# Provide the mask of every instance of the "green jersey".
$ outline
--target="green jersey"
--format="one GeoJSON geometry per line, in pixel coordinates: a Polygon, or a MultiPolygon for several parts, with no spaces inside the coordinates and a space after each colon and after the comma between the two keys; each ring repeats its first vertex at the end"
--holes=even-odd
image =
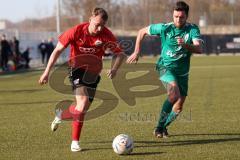
{"type": "Polygon", "coordinates": [[[157,63],[157,67],[161,65],[174,70],[176,74],[181,75],[187,75],[189,71],[190,65],[190,60],[191,54],[188,50],[177,44],[177,38],[180,37],[184,39],[185,43],[190,44],[192,44],[194,39],[200,39],[200,32],[198,26],[194,24],[186,23],[186,25],[182,28],[180,29],[176,27],[175,26],[173,22],[171,23],[165,23],[153,24],[149,26],[149,35],[160,35],[162,47],[161,56],[157,63]]]}

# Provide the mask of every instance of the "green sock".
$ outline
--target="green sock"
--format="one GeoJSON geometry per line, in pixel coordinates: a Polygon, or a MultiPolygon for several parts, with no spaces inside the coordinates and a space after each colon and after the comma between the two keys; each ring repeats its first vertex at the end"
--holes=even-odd
{"type": "Polygon", "coordinates": [[[173,105],[170,103],[168,99],[167,98],[163,104],[161,112],[159,118],[157,126],[157,128],[163,128],[169,114],[172,110],[173,105]]]}
{"type": "Polygon", "coordinates": [[[177,118],[178,114],[179,113],[175,113],[174,111],[171,111],[171,112],[168,116],[165,123],[164,124],[164,128],[165,128],[169,125],[177,118]]]}

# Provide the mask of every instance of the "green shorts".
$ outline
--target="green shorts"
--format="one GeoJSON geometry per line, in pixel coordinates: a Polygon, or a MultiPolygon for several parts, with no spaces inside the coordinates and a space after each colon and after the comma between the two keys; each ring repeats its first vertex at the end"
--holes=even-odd
{"type": "Polygon", "coordinates": [[[165,67],[157,67],[157,71],[158,71],[160,77],[159,78],[162,82],[164,85],[165,86],[170,83],[172,82],[176,82],[178,85],[180,92],[181,96],[187,96],[188,90],[188,74],[177,75],[175,71],[173,69],[169,69],[165,67]]]}

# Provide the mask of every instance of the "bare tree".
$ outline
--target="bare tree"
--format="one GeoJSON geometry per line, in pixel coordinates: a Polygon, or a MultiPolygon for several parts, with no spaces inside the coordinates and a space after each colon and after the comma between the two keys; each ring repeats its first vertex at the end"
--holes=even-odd
{"type": "Polygon", "coordinates": [[[91,14],[92,9],[96,7],[102,7],[108,9],[110,5],[111,0],[62,0],[63,4],[64,13],[67,15],[71,17],[77,17],[82,16],[84,21],[87,21],[89,17],[91,14]]]}
{"type": "MultiPolygon", "coordinates": [[[[118,29],[131,30],[135,30],[152,23],[167,22],[172,21],[172,15],[173,5],[178,0],[62,0],[62,6],[61,27],[63,30],[84,21],[88,21],[88,19],[91,14],[92,9],[96,7],[101,7],[107,10],[109,14],[108,26],[118,29]]],[[[205,17],[208,25],[240,25],[240,6],[240,0],[184,0],[189,4],[190,8],[189,17],[189,21],[198,24],[201,17],[205,17]]],[[[41,30],[45,28],[47,30],[55,29],[55,21],[53,17],[48,17],[47,20],[32,20],[24,21],[21,25],[23,29],[27,27],[34,30],[41,30]],[[53,19],[51,22],[49,19],[53,19]]]]}

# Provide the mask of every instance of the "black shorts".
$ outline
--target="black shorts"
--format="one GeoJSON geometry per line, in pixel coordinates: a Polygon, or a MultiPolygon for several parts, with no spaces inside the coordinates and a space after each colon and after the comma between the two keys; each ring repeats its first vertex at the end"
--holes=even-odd
{"type": "Polygon", "coordinates": [[[97,86],[100,81],[101,77],[97,74],[92,73],[80,68],[70,68],[69,71],[69,78],[72,85],[72,89],[74,90],[79,87],[84,86],[88,87],[87,88],[88,95],[89,97],[89,101],[92,102],[94,98],[97,86]]]}

